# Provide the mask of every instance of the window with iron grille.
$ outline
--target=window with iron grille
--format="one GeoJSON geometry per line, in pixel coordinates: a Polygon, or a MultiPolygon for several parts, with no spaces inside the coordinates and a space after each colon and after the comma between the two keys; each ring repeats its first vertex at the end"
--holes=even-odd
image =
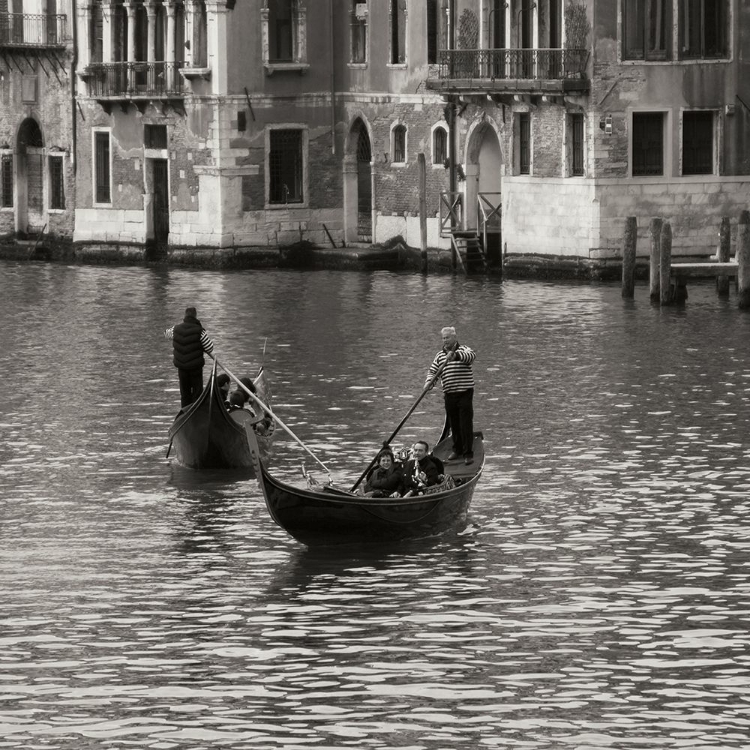
{"type": "Polygon", "coordinates": [[[274,204],[300,203],[304,201],[303,188],[303,131],[298,129],[276,129],[269,132],[269,203],[274,204]]]}
{"type": "Polygon", "coordinates": [[[680,57],[684,59],[707,58],[723,58],[728,56],[728,0],[679,0],[679,41],[680,57]]]}
{"type": "Polygon", "coordinates": [[[49,156],[48,162],[49,170],[49,185],[50,191],[49,193],[50,209],[65,209],[65,192],[64,179],[63,156],[49,156]]]}
{"type": "Polygon", "coordinates": [[[390,59],[390,64],[402,64],[406,62],[406,0],[391,0],[390,7],[391,40],[390,59]]]}
{"type": "Polygon", "coordinates": [[[447,148],[448,138],[446,129],[442,127],[436,127],[433,133],[433,140],[432,159],[434,165],[444,165],[448,157],[448,150],[447,148]]]}
{"type": "Polygon", "coordinates": [[[671,58],[672,16],[672,0],[623,0],[622,9],[622,49],[623,59],[663,60],[671,58]]]}
{"type": "Polygon", "coordinates": [[[110,158],[110,136],[109,132],[98,131],[94,135],[94,174],[95,182],[94,186],[96,203],[111,203],[111,194],[110,179],[111,175],[110,158]]]}
{"type": "Polygon", "coordinates": [[[146,124],[144,127],[144,144],[146,148],[159,149],[167,149],[168,147],[167,125],[162,125],[146,124]]]}
{"type": "Polygon", "coordinates": [[[0,206],[8,208],[13,207],[13,158],[12,154],[3,154],[0,158],[0,206]]]}
{"type": "Polygon", "coordinates": [[[573,113],[569,115],[570,150],[570,167],[572,176],[584,176],[584,117],[582,113],[573,113]]]}
{"type": "Polygon", "coordinates": [[[392,163],[406,163],[406,127],[402,125],[398,125],[393,128],[392,135],[392,163]]]}
{"type": "Polygon", "coordinates": [[[531,156],[531,121],[529,113],[520,113],[518,116],[519,155],[519,174],[530,174],[531,156]]]}
{"type": "Polygon", "coordinates": [[[632,127],[632,176],[651,176],[664,174],[664,113],[634,113],[632,127]]]}
{"type": "Polygon", "coordinates": [[[682,170],[682,175],[710,174],[714,173],[714,113],[709,111],[697,111],[695,112],[684,112],[683,117],[682,170]]]}
{"type": "Polygon", "coordinates": [[[351,33],[351,62],[362,64],[366,62],[367,58],[367,50],[368,8],[367,3],[360,0],[352,0],[351,33]]]}

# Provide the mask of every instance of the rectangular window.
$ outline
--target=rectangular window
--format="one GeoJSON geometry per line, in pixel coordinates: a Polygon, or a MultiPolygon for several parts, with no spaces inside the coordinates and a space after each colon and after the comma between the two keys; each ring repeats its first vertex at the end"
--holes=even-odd
{"type": "Polygon", "coordinates": [[[289,0],[270,0],[268,5],[269,11],[269,40],[270,44],[269,55],[269,62],[294,62],[295,35],[293,1],[289,0]]]}
{"type": "Polygon", "coordinates": [[[290,130],[278,130],[270,130],[269,173],[269,203],[274,204],[300,203],[304,201],[303,190],[303,131],[298,129],[290,130]]]}
{"type": "Polygon", "coordinates": [[[49,193],[50,209],[65,209],[65,190],[64,181],[63,156],[49,156],[48,164],[49,166],[49,185],[50,191],[49,193]]]}
{"type": "Polygon", "coordinates": [[[682,170],[682,175],[712,174],[714,170],[714,116],[713,112],[684,112],[683,117],[682,170]]]}
{"type": "Polygon", "coordinates": [[[518,117],[519,133],[519,174],[530,174],[531,156],[531,138],[530,117],[530,113],[520,113],[518,117]]]}
{"type": "Polygon", "coordinates": [[[622,41],[623,59],[664,60],[671,58],[672,0],[623,0],[623,9],[622,41]]]}
{"type": "Polygon", "coordinates": [[[652,176],[664,174],[664,113],[633,113],[632,140],[632,176],[652,176]]]}
{"type": "Polygon", "coordinates": [[[402,125],[398,125],[392,130],[393,147],[392,162],[401,164],[406,162],[406,128],[402,125]]]}
{"type": "Polygon", "coordinates": [[[351,22],[351,62],[361,64],[365,63],[367,58],[367,31],[368,9],[367,3],[357,0],[353,0],[353,6],[351,22]]]}
{"type": "Polygon", "coordinates": [[[390,7],[391,39],[391,51],[390,60],[391,64],[402,64],[406,62],[406,0],[391,0],[390,7]]]}
{"type": "Polygon", "coordinates": [[[584,176],[584,117],[582,113],[569,114],[570,140],[571,152],[570,156],[571,160],[571,176],[584,176]]]}
{"type": "Polygon", "coordinates": [[[144,144],[146,148],[155,149],[167,149],[168,147],[167,125],[160,125],[146,124],[144,127],[144,144]]]}
{"type": "Polygon", "coordinates": [[[12,154],[3,154],[0,160],[0,197],[2,207],[8,208],[13,207],[13,193],[14,189],[13,180],[13,158],[12,154]]]}
{"type": "Polygon", "coordinates": [[[94,187],[95,191],[94,199],[96,203],[106,204],[111,202],[111,194],[110,179],[111,175],[110,160],[110,133],[100,131],[94,133],[94,173],[95,183],[94,187]]]}
{"type": "Polygon", "coordinates": [[[680,0],[680,26],[679,30],[680,46],[680,55],[682,59],[719,58],[728,57],[728,0],[680,0]]]}

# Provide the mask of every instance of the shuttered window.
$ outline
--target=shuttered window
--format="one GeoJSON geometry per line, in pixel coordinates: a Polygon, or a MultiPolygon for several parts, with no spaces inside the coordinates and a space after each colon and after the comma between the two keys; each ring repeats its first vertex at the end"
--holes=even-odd
{"type": "Polygon", "coordinates": [[[95,132],[94,151],[95,203],[111,203],[111,190],[110,183],[111,179],[110,156],[110,134],[107,132],[95,132]]]}
{"type": "Polygon", "coordinates": [[[571,172],[572,176],[584,176],[584,116],[580,113],[574,113],[569,116],[571,147],[571,172]]]}
{"type": "Polygon", "coordinates": [[[519,133],[519,174],[530,174],[531,152],[531,142],[530,113],[520,113],[518,117],[519,133]]]}

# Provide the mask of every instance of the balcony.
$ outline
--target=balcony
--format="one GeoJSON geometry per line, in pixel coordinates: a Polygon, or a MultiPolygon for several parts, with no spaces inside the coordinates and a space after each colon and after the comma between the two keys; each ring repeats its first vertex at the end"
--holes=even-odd
{"type": "Polygon", "coordinates": [[[589,89],[589,81],[584,77],[589,54],[586,50],[572,49],[480,49],[476,50],[440,50],[438,66],[432,69],[426,84],[428,89],[454,94],[523,95],[563,95],[567,93],[586,93],[589,89]]]}
{"type": "Polygon", "coordinates": [[[0,49],[15,49],[22,50],[52,48],[61,48],[65,46],[66,24],[66,15],[48,15],[13,13],[5,13],[0,16],[0,49]]]}
{"type": "Polygon", "coordinates": [[[121,103],[157,100],[182,99],[184,95],[184,82],[180,73],[181,63],[167,62],[114,62],[110,63],[90,63],[81,75],[88,83],[89,95],[103,103],[115,101],[121,103]]]}

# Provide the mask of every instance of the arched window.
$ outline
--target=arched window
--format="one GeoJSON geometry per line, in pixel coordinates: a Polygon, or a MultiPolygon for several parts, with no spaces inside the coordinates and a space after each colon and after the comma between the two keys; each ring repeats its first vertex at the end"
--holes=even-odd
{"type": "Polygon", "coordinates": [[[392,162],[395,163],[401,164],[406,162],[406,139],[407,131],[405,125],[399,124],[392,129],[392,162]]]}
{"type": "Polygon", "coordinates": [[[433,130],[432,153],[432,164],[443,166],[448,158],[448,136],[447,131],[443,126],[438,126],[433,130]]]}

